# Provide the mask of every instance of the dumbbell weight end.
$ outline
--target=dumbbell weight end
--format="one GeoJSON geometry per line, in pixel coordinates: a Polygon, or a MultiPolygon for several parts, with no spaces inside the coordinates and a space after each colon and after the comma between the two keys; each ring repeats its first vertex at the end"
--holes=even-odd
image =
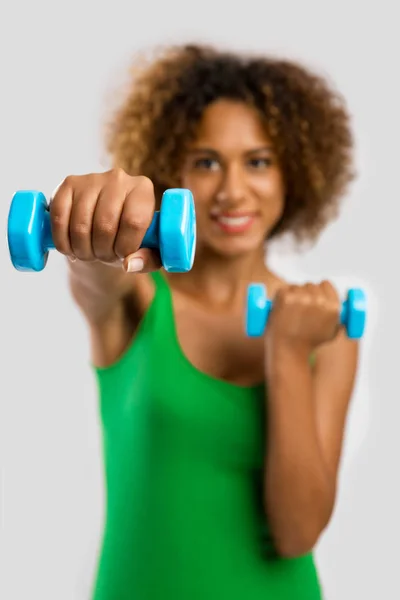
{"type": "Polygon", "coordinates": [[[16,270],[23,271],[42,271],[46,265],[49,250],[54,248],[51,232],[50,221],[46,198],[43,193],[37,191],[25,190],[14,193],[8,217],[8,244],[11,261],[16,270]]]}

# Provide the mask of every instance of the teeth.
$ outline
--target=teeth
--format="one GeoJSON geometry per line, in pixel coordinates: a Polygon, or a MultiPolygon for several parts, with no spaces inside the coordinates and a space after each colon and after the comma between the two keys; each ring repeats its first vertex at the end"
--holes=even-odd
{"type": "Polygon", "coordinates": [[[250,222],[251,218],[251,217],[247,216],[241,217],[226,217],[220,216],[218,220],[223,224],[229,226],[242,226],[250,222]]]}

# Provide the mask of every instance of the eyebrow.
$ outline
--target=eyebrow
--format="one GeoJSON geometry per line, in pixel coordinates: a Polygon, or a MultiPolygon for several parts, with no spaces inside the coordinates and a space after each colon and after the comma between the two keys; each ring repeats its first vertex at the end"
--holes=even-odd
{"type": "MultiPolygon", "coordinates": [[[[193,147],[188,150],[188,154],[208,154],[218,156],[219,152],[214,149],[206,147],[193,147]]],[[[271,146],[263,146],[255,148],[246,151],[245,154],[247,155],[264,152],[268,151],[269,153],[273,150],[271,146]]]]}

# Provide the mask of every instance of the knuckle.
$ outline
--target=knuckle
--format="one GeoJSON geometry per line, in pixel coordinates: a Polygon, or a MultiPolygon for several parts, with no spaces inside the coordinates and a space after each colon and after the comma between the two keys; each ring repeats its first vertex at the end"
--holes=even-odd
{"type": "Polygon", "coordinates": [[[91,185],[97,175],[88,174],[86,175],[69,175],[62,181],[60,185],[56,188],[57,192],[67,190],[75,192],[83,189],[91,185]]]}
{"type": "Polygon", "coordinates": [[[318,286],[315,284],[311,282],[308,282],[301,286],[299,286],[299,291],[306,293],[310,295],[316,293],[318,290],[318,286]]]}
{"type": "Polygon", "coordinates": [[[73,186],[76,181],[76,176],[72,175],[67,175],[61,183],[60,186],[60,188],[65,187],[73,187],[73,186]]]}
{"type": "Polygon", "coordinates": [[[58,184],[56,188],[51,192],[49,199],[49,204],[50,212],[52,213],[59,208],[60,202],[62,203],[62,198],[66,192],[71,192],[72,186],[68,183],[67,178],[58,184]]]}
{"type": "Polygon", "coordinates": [[[122,227],[131,230],[140,231],[147,230],[148,226],[148,221],[144,215],[133,214],[131,215],[125,215],[122,219],[121,223],[122,227]]]}
{"type": "Polygon", "coordinates": [[[141,192],[152,194],[154,193],[154,185],[151,179],[146,176],[138,176],[136,179],[136,186],[138,190],[139,188],[141,192]]]}
{"type": "Polygon", "coordinates": [[[89,235],[91,231],[91,227],[89,223],[82,222],[78,222],[78,223],[73,224],[71,228],[71,234],[75,237],[80,238],[85,237],[89,235]]]}
{"type": "Polygon", "coordinates": [[[112,168],[108,173],[112,179],[118,182],[124,181],[128,176],[124,169],[120,167],[116,167],[112,168]]]}
{"type": "Polygon", "coordinates": [[[332,283],[327,279],[323,279],[321,282],[320,287],[324,287],[334,289],[334,287],[332,283]]]}
{"type": "Polygon", "coordinates": [[[55,187],[51,194],[49,199],[50,207],[52,208],[55,203],[56,203],[60,193],[60,189],[61,191],[65,190],[68,185],[66,182],[66,178],[65,178],[55,187]]]}
{"type": "Polygon", "coordinates": [[[51,216],[51,222],[53,227],[58,230],[59,229],[66,227],[68,224],[68,220],[65,215],[64,216],[62,212],[55,204],[53,207],[52,205],[51,216]]]}
{"type": "Polygon", "coordinates": [[[284,289],[280,291],[279,299],[280,303],[285,306],[288,306],[292,304],[294,300],[295,296],[292,290],[288,289],[284,289]]]}
{"type": "Polygon", "coordinates": [[[75,181],[80,181],[81,181],[85,189],[97,187],[97,186],[101,185],[102,178],[101,174],[97,173],[90,173],[84,176],[79,180],[77,177],[75,181]]]}
{"type": "Polygon", "coordinates": [[[325,279],[325,280],[322,281],[320,285],[320,288],[328,293],[333,295],[338,296],[338,292],[336,286],[330,281],[325,279]]]}
{"type": "Polygon", "coordinates": [[[96,233],[101,235],[102,236],[113,236],[115,233],[115,226],[113,222],[108,218],[99,218],[96,224],[96,233]]]}

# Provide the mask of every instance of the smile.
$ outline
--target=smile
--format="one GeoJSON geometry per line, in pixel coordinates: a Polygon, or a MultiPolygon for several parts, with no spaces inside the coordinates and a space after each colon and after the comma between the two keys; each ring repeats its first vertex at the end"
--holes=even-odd
{"type": "Polygon", "coordinates": [[[214,218],[217,224],[224,232],[229,233],[241,233],[247,231],[252,225],[255,219],[255,215],[244,215],[232,216],[220,215],[214,218]]]}

